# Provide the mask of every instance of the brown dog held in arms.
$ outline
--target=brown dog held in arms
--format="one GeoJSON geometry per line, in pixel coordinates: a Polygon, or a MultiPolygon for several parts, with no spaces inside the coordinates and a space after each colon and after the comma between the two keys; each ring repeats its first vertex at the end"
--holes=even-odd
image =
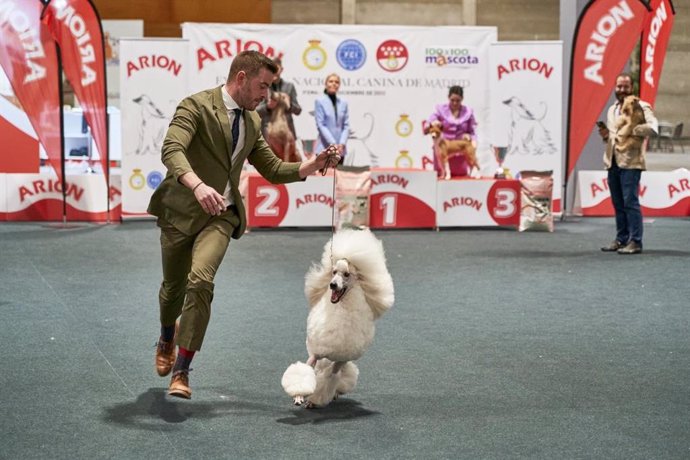
{"type": "Polygon", "coordinates": [[[440,123],[434,122],[428,127],[428,134],[430,134],[434,143],[434,152],[438,162],[442,169],[442,178],[448,180],[451,176],[448,158],[459,155],[464,155],[472,171],[475,167],[479,171],[479,166],[476,154],[476,149],[470,140],[448,140],[443,137],[442,132],[442,127],[440,123]]]}
{"type": "Polygon", "coordinates": [[[621,113],[616,123],[616,132],[615,147],[618,152],[626,152],[632,149],[639,149],[645,138],[632,135],[635,126],[646,123],[643,110],[640,104],[640,98],[633,95],[629,95],[624,100],[621,109],[621,113]]]}
{"type": "Polygon", "coordinates": [[[277,102],[276,106],[272,109],[269,121],[266,128],[266,139],[269,145],[276,155],[284,161],[291,162],[299,162],[301,160],[296,150],[296,142],[295,137],[291,131],[287,119],[287,114],[289,110],[289,96],[281,92],[272,92],[270,97],[277,102]]]}

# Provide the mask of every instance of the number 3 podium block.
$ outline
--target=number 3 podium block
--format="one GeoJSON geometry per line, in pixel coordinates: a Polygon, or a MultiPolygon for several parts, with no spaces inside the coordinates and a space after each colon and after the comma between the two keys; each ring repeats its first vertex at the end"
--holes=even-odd
{"type": "Polygon", "coordinates": [[[460,227],[519,226],[520,218],[520,184],[518,180],[472,179],[460,179],[456,180],[438,181],[437,191],[436,220],[438,227],[460,227]]]}

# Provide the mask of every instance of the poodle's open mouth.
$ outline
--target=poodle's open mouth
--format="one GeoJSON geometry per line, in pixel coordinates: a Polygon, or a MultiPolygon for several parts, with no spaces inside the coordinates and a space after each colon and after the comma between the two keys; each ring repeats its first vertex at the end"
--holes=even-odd
{"type": "Polygon", "coordinates": [[[345,293],[347,289],[347,287],[343,287],[343,288],[339,290],[337,289],[332,289],[331,298],[331,302],[335,304],[336,303],[338,303],[345,293]]]}

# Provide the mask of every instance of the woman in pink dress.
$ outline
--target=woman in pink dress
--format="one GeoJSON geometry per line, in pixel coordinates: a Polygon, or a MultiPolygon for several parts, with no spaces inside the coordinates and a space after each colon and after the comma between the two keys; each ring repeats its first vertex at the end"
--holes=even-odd
{"type": "MultiPolygon", "coordinates": [[[[462,104],[463,98],[463,88],[460,86],[451,86],[449,90],[447,103],[437,105],[434,112],[428,119],[425,125],[425,129],[434,122],[441,122],[444,138],[450,140],[464,139],[465,140],[471,140],[476,148],[476,127],[477,123],[472,109],[462,104]]],[[[470,167],[464,155],[457,155],[449,158],[449,166],[452,177],[467,176],[470,171],[470,167]]],[[[442,176],[442,169],[437,160],[434,154],[434,167],[438,174],[442,176]]]]}

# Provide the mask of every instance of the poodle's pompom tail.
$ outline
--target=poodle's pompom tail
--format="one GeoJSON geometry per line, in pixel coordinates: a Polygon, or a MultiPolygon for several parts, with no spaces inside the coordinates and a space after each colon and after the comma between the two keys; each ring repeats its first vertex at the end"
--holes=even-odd
{"type": "Polygon", "coordinates": [[[347,362],[341,369],[338,383],[336,388],[337,394],[346,394],[352,392],[356,385],[358,380],[359,372],[358,367],[352,362],[347,362]]]}
{"type": "Polygon", "coordinates": [[[286,393],[293,398],[297,396],[306,396],[310,395],[315,391],[316,385],[316,377],[314,369],[305,363],[297,361],[299,362],[291,364],[284,373],[281,380],[281,384],[286,393]]]}

